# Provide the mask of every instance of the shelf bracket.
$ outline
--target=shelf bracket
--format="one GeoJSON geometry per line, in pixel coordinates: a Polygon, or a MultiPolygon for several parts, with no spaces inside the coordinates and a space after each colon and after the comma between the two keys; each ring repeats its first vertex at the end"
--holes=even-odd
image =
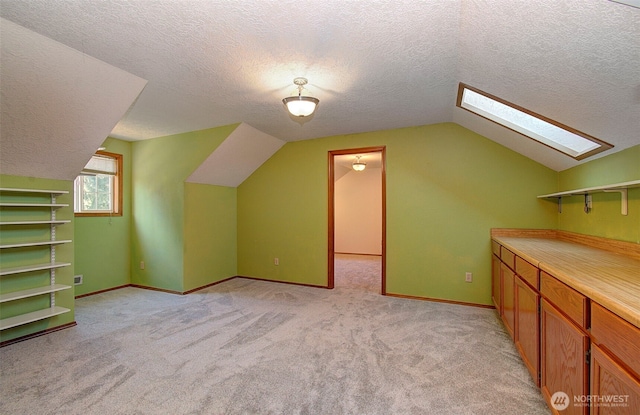
{"type": "Polygon", "coordinates": [[[621,195],[621,214],[626,216],[627,214],[628,216],[628,190],[627,188],[623,188],[621,189],[603,190],[603,191],[608,193],[613,192],[619,192],[621,195]]]}
{"type": "Polygon", "coordinates": [[[557,199],[558,209],[558,213],[562,213],[562,198],[560,195],[557,199]]]}
{"type": "Polygon", "coordinates": [[[588,214],[592,209],[592,197],[590,194],[586,193],[584,195],[584,212],[588,214]]]}

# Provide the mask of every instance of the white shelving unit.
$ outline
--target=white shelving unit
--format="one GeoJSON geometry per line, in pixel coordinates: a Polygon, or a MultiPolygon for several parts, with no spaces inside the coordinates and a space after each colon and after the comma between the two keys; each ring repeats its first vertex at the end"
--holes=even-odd
{"type": "Polygon", "coordinates": [[[48,270],[50,275],[49,284],[45,286],[4,293],[0,293],[0,303],[4,303],[38,296],[49,295],[49,307],[18,315],[0,320],[0,330],[4,330],[45,319],[69,312],[68,308],[56,306],[55,301],[55,296],[57,292],[73,288],[69,285],[57,284],[55,280],[55,274],[57,269],[70,266],[70,262],[56,262],[56,246],[72,242],[69,240],[56,240],[56,227],[72,222],[68,220],[56,220],[56,209],[70,206],[63,203],[56,203],[56,196],[70,193],[63,190],[25,189],[17,188],[0,188],[0,194],[6,195],[21,196],[27,200],[31,197],[49,195],[51,203],[37,203],[32,201],[20,202],[22,201],[0,202],[2,208],[31,210],[49,208],[49,220],[20,220],[0,221],[0,232],[9,228],[17,229],[31,227],[50,227],[49,239],[26,242],[10,242],[0,244],[0,253],[31,247],[49,248],[50,262],[33,264],[24,266],[0,268],[0,276],[17,275],[40,271],[48,270]]]}
{"type": "Polygon", "coordinates": [[[562,198],[579,195],[584,195],[585,199],[585,212],[588,213],[591,209],[591,194],[599,192],[617,192],[621,194],[621,215],[628,215],[628,189],[633,188],[640,187],[640,180],[634,180],[636,181],[631,181],[613,184],[566,191],[543,195],[538,196],[538,198],[552,199],[556,199],[558,203],[558,211],[562,213],[562,198]]]}

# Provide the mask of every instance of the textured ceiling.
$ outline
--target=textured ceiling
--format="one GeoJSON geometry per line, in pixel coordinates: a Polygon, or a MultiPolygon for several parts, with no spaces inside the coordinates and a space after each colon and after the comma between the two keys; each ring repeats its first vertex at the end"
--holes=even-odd
{"type": "Polygon", "coordinates": [[[1,110],[0,163],[3,174],[70,180],[74,179],[134,101],[146,84],[145,80],[61,44],[1,18],[0,36],[2,40],[0,73],[1,85],[1,110]]]}
{"type": "Polygon", "coordinates": [[[580,163],[454,107],[458,81],[466,83],[614,144],[614,152],[640,142],[640,10],[606,0],[548,0],[526,1],[500,0],[387,0],[365,1],[323,0],[181,0],[64,0],[1,0],[1,16],[150,82],[130,109],[113,130],[111,135],[131,141],[243,122],[267,134],[286,141],[453,121],[559,171],[580,163]],[[299,75],[309,78],[308,92],[321,100],[316,115],[302,123],[287,116],[280,99],[295,92],[291,80],[299,75]]]}

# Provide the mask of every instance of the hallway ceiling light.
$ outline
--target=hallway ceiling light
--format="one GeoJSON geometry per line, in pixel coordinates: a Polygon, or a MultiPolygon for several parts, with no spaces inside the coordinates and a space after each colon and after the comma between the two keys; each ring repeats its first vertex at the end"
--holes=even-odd
{"type": "Polygon", "coordinates": [[[356,156],[356,160],[352,163],[352,166],[353,170],[357,171],[357,172],[365,170],[366,166],[366,162],[361,160],[360,161],[361,156],[356,156]]]}
{"type": "Polygon", "coordinates": [[[293,84],[297,85],[298,91],[298,96],[287,97],[283,99],[283,103],[291,114],[297,117],[305,117],[313,114],[319,102],[319,99],[309,96],[302,96],[302,91],[308,82],[307,78],[298,77],[293,80],[293,84]]]}

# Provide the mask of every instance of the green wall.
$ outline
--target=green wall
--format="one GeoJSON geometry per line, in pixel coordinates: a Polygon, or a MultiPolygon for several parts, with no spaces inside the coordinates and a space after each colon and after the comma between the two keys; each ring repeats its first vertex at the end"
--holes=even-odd
{"type": "Polygon", "coordinates": [[[108,138],[103,145],[110,152],[123,155],[123,207],[122,216],[102,217],[76,217],[74,231],[75,237],[75,274],[83,274],[83,284],[76,286],[76,296],[124,285],[131,283],[130,273],[131,263],[130,255],[131,246],[131,142],[108,138]]]}
{"type": "MultiPolygon", "coordinates": [[[[74,263],[74,243],[58,245],[56,249],[56,262],[71,262],[71,266],[56,269],[56,283],[72,286],[72,288],[57,293],[55,297],[57,306],[69,308],[71,312],[36,322],[20,326],[0,332],[0,341],[5,341],[74,322],[74,291],[73,287],[74,263]]],[[[65,203],[70,205],[56,210],[56,219],[71,220],[71,223],[56,226],[56,240],[74,240],[73,193],[73,182],[68,181],[4,175],[0,175],[0,187],[54,190],[67,190],[69,194],[56,196],[56,203],[65,203]]],[[[48,247],[34,248],[2,249],[2,269],[38,263],[50,262],[50,252],[48,247]]],[[[16,291],[48,285],[50,281],[49,271],[36,271],[32,272],[10,275],[0,277],[0,289],[3,293],[16,291]]],[[[2,226],[2,243],[43,240],[48,240],[50,236],[49,226],[18,225],[14,226],[2,226]]],[[[5,318],[49,307],[49,295],[40,296],[3,303],[0,307],[0,315],[5,318]]],[[[20,209],[0,208],[1,221],[21,220],[50,220],[50,209],[46,208],[20,209]]],[[[2,200],[8,202],[25,202],[50,203],[50,196],[30,197],[26,200],[24,195],[3,194],[2,200]]]]}
{"type": "MultiPolygon", "coordinates": [[[[640,243],[640,188],[633,188],[628,190],[628,216],[621,215],[621,198],[619,193],[593,193],[592,198],[592,211],[587,214],[583,211],[584,203],[584,196],[576,196],[563,198],[562,213],[558,214],[559,229],[586,234],[627,241],[636,243],[640,243]]],[[[636,180],[640,180],[640,144],[628,149],[577,166],[559,173],[559,191],[563,191],[624,182],[636,180]]]]}
{"type": "Polygon", "coordinates": [[[133,192],[132,221],[131,283],[180,292],[186,291],[183,270],[185,265],[184,260],[185,180],[238,125],[232,125],[135,142],[132,145],[132,186],[133,192]],[[141,270],[139,265],[143,260],[146,268],[141,270]]]}
{"type": "Polygon", "coordinates": [[[184,216],[184,245],[183,249],[184,267],[184,291],[201,287],[237,275],[237,193],[236,188],[190,183],[185,183],[184,216]]]}
{"type": "Polygon", "coordinates": [[[490,227],[555,228],[557,223],[556,206],[535,197],[557,187],[557,173],[531,160],[455,124],[447,123],[426,126],[333,137],[288,143],[243,183],[238,187],[238,274],[247,276],[323,286],[327,284],[328,171],[327,152],[333,150],[386,145],[387,197],[387,293],[444,299],[490,305],[490,227]],[[464,283],[464,277],[466,271],[474,273],[474,283],[464,283]],[[279,257],[280,266],[273,264],[274,257],[279,257]]]}

